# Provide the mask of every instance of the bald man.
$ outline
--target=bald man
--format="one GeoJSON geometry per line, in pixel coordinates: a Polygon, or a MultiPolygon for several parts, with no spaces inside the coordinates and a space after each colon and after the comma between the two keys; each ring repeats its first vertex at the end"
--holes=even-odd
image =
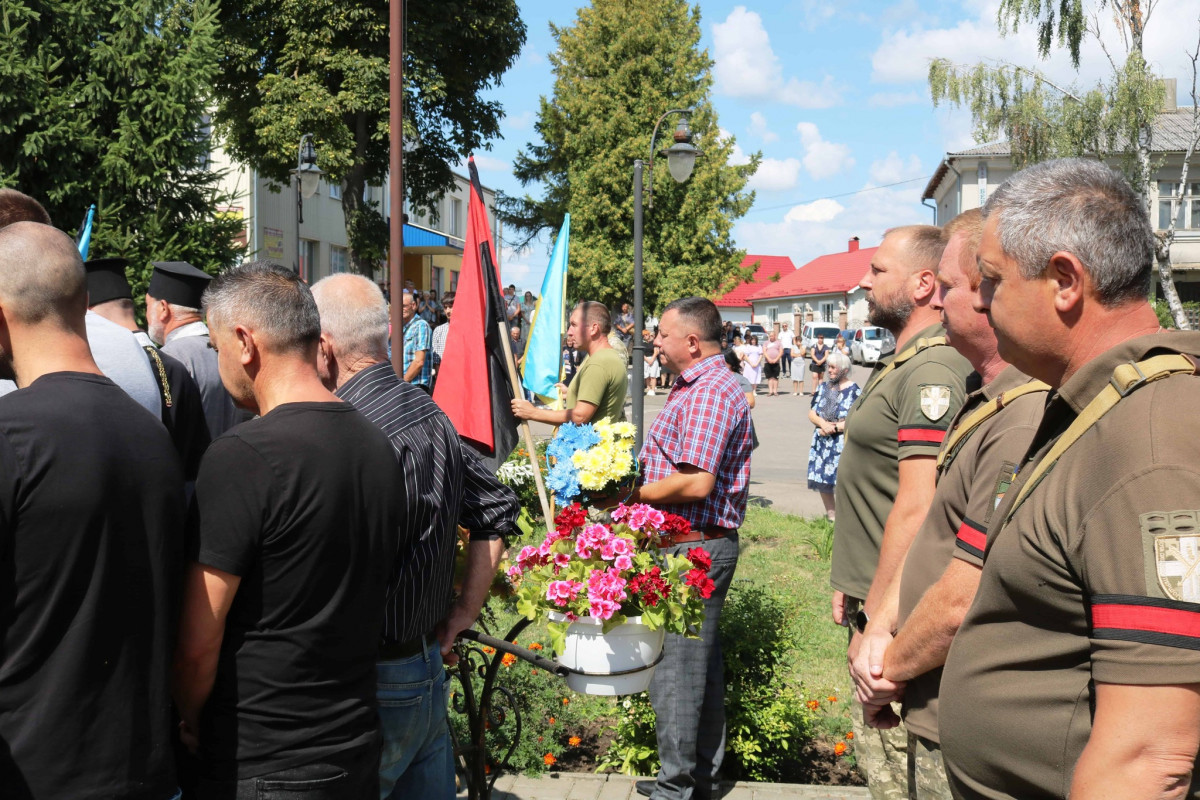
{"type": "Polygon", "coordinates": [[[181,529],[184,519],[182,470],[168,434],[161,422],[101,373],[90,353],[86,331],[87,290],[83,264],[71,238],[48,225],[21,221],[0,229],[0,375],[14,379],[21,390],[0,398],[0,613],[5,621],[0,636],[0,784],[5,798],[172,797],[177,785],[171,753],[172,721],[167,681],[169,646],[178,612],[174,591],[181,571],[181,529]]]}

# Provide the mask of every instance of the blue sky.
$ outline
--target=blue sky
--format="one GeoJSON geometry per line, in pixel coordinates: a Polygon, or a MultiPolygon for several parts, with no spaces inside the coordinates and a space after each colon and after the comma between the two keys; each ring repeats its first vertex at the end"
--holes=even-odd
{"type": "MultiPolygon", "coordinates": [[[[715,64],[713,98],[722,130],[735,137],[738,154],[761,151],[765,160],[749,186],[757,191],[754,208],[734,226],[735,243],[752,254],[787,255],[799,266],[818,255],[843,249],[851,236],[860,236],[864,246],[873,246],[887,227],[931,220],[931,211],[919,203],[923,187],[946,151],[972,146],[970,118],[965,112],[932,107],[925,80],[929,59],[940,55],[962,64],[1001,59],[1029,66],[1038,65],[1032,29],[1001,38],[995,23],[998,0],[748,0],[741,2],[700,1],[702,44],[715,64]]],[[[546,0],[519,0],[529,36],[519,61],[490,95],[504,104],[503,138],[475,157],[485,185],[511,193],[523,191],[510,172],[515,154],[533,138],[539,96],[552,94],[553,77],[547,55],[555,48],[548,24],[571,25],[581,3],[546,0]]],[[[1159,0],[1147,26],[1147,54],[1161,75],[1179,78],[1179,103],[1190,105],[1191,65],[1184,52],[1195,47],[1198,29],[1196,0],[1159,0]]],[[[518,253],[503,245],[503,281],[537,291],[550,255],[544,242],[518,253]]],[[[1062,55],[1040,65],[1058,81],[1088,85],[1105,76],[1109,68],[1101,48],[1089,42],[1078,74],[1062,55]]],[[[1120,52],[1110,21],[1101,15],[1095,22],[1120,52]]]]}

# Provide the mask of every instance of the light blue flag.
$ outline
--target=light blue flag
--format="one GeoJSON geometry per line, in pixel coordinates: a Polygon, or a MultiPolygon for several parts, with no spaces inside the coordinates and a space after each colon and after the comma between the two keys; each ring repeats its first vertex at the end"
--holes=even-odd
{"type": "Polygon", "coordinates": [[[562,363],[562,342],[565,331],[565,301],[568,260],[570,217],[567,213],[556,241],[537,302],[525,352],[523,386],[547,402],[559,401],[554,385],[560,381],[562,363]]]}
{"type": "Polygon", "coordinates": [[[96,207],[93,203],[88,209],[82,229],[77,242],[78,249],[83,260],[87,260],[89,251],[94,217],[96,207]]]}

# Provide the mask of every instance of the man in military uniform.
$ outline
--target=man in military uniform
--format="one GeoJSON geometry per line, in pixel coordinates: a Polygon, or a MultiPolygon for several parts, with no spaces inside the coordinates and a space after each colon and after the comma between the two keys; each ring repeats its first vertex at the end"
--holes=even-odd
{"type": "MultiPolygon", "coordinates": [[[[834,622],[853,626],[847,658],[853,663],[867,622],[897,572],[931,502],[935,485],[935,459],[950,422],[963,402],[966,376],[972,371],[969,363],[946,343],[938,312],[932,307],[938,263],[944,249],[941,230],[930,226],[909,226],[888,231],[860,285],[867,290],[870,323],[889,329],[897,339],[896,355],[883,361],[875,370],[844,424],[846,436],[836,488],[837,515],[831,576],[834,622]]],[[[851,712],[856,726],[856,753],[875,798],[906,798],[906,738],[901,728],[880,732],[863,729],[860,710],[851,712]]]]}
{"type": "Polygon", "coordinates": [[[161,353],[146,333],[137,327],[131,289],[126,276],[127,258],[105,258],[86,261],[89,310],[128,331],[146,353],[158,389],[161,409],[160,415],[180,456],[184,469],[185,479],[189,484],[195,480],[201,458],[211,439],[204,415],[199,387],[181,362],[166,353],[161,353]]]}
{"type": "Polygon", "coordinates": [[[970,393],[950,428],[937,461],[937,487],[931,508],[910,548],[901,573],[868,623],[852,673],[869,721],[886,728],[896,724],[888,699],[900,688],[904,689],[903,719],[908,733],[908,787],[912,800],[947,800],[951,797],[938,744],[937,703],[941,670],[952,640],[974,596],[982,562],[982,539],[993,516],[997,496],[1004,492],[1038,425],[1048,388],[1006,363],[998,353],[996,339],[985,315],[976,310],[980,278],[975,259],[982,230],[982,214],[977,208],[952,219],[943,230],[947,245],[939,266],[933,308],[939,311],[948,342],[976,369],[966,380],[970,393]]]}
{"type": "Polygon", "coordinates": [[[210,275],[185,262],[153,262],[154,269],[145,299],[148,332],[151,339],[161,345],[161,350],[182,362],[199,386],[204,412],[211,438],[215,439],[231,427],[247,418],[236,409],[219,376],[217,354],[210,346],[209,331],[200,314],[201,298],[211,279],[210,275]]]}
{"type": "Polygon", "coordinates": [[[1155,240],[1143,203],[1122,177],[1097,161],[1071,159],[1045,162],[1013,175],[988,200],[980,252],[981,304],[995,329],[1002,357],[1055,389],[1017,477],[993,516],[978,593],[951,648],[942,680],[939,726],[951,788],[961,798],[1091,798],[1200,797],[1195,767],[1200,741],[1200,524],[1200,471],[1195,454],[1200,435],[1200,381],[1195,376],[1200,334],[1164,333],[1146,300],[1153,274],[1155,240]]]}

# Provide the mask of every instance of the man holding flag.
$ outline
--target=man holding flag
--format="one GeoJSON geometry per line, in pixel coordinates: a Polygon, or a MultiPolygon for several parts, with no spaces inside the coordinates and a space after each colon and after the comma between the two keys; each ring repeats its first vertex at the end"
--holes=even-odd
{"type": "Polygon", "coordinates": [[[537,421],[557,425],[568,423],[583,424],[595,421],[621,421],[625,420],[624,407],[628,379],[624,357],[613,349],[608,339],[611,326],[609,311],[603,304],[593,301],[582,301],[572,312],[567,333],[567,340],[588,354],[570,386],[566,398],[567,408],[562,410],[540,409],[524,399],[511,400],[512,413],[519,419],[537,421]]]}

